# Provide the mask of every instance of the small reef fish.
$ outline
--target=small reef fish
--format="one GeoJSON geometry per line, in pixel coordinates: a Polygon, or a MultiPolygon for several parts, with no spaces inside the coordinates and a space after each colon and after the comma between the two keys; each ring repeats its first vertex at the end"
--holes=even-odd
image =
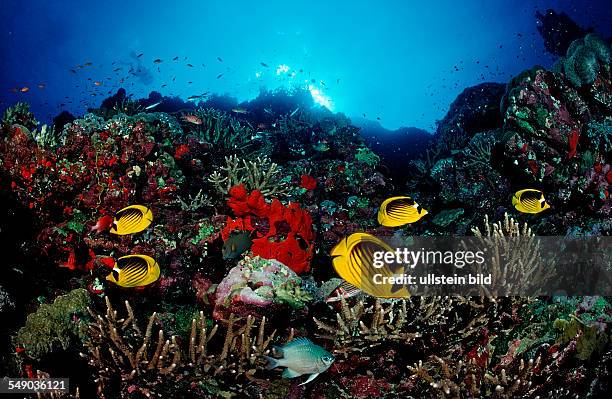
{"type": "Polygon", "coordinates": [[[231,235],[223,244],[222,251],[223,259],[234,259],[238,257],[250,249],[252,245],[252,240],[249,232],[243,232],[241,233],[235,233],[231,235]]]}
{"type": "Polygon", "coordinates": [[[101,232],[110,230],[111,227],[114,221],[114,217],[110,215],[103,215],[91,229],[92,232],[101,233],[101,232]]]}
{"type": "Polygon", "coordinates": [[[36,86],[40,89],[44,89],[46,86],[46,84],[44,83],[40,83],[36,86]]]}
{"type": "Polygon", "coordinates": [[[224,74],[219,74],[216,78],[216,79],[220,79],[223,75],[224,74]]]}
{"type": "Polygon", "coordinates": [[[158,280],[160,275],[160,268],[158,263],[152,258],[146,255],[130,255],[119,258],[116,262],[111,272],[106,279],[122,287],[129,288],[144,286],[148,285],[158,280]]]}
{"type": "Polygon", "coordinates": [[[148,208],[141,205],[132,205],[122,209],[116,213],[110,229],[110,233],[118,235],[125,235],[138,233],[146,229],[153,221],[153,212],[148,208]]]}
{"type": "Polygon", "coordinates": [[[331,252],[333,267],[339,276],[353,286],[373,296],[387,298],[409,297],[410,293],[404,285],[392,285],[375,283],[375,275],[381,275],[378,277],[390,277],[402,271],[402,265],[385,263],[380,267],[374,267],[374,253],[394,252],[390,246],[376,237],[366,233],[355,233],[344,239],[333,248],[331,252]]]}
{"type": "Polygon", "coordinates": [[[187,115],[183,115],[182,118],[185,121],[193,124],[200,125],[202,124],[202,120],[198,117],[196,115],[188,114],[187,115]]]}
{"type": "Polygon", "coordinates": [[[23,93],[28,92],[30,90],[29,87],[22,87],[19,91],[23,93]]]}
{"type": "Polygon", "coordinates": [[[96,86],[100,86],[104,83],[100,81],[99,81],[95,81],[94,84],[96,86]]]}
{"type": "Polygon", "coordinates": [[[195,67],[191,64],[190,63],[186,64],[187,66],[192,68],[195,67]]]}
{"type": "Polygon", "coordinates": [[[263,62],[260,62],[260,65],[264,67],[269,67],[269,65],[263,62]]]}
{"type": "Polygon", "coordinates": [[[337,302],[341,301],[342,298],[347,299],[358,295],[363,293],[363,291],[351,284],[343,280],[338,287],[334,289],[325,301],[325,302],[330,303],[337,302]]]}
{"type": "Polygon", "coordinates": [[[219,62],[223,62],[223,59],[221,57],[217,57],[217,59],[219,62]]]}
{"type": "Polygon", "coordinates": [[[180,58],[177,56],[175,57],[171,60],[176,61],[180,58]]]}
{"type": "Polygon", "coordinates": [[[162,63],[162,60],[160,59],[156,59],[152,62],[156,64],[162,63]]]}
{"type": "Polygon", "coordinates": [[[238,114],[246,114],[250,112],[244,108],[233,108],[231,111],[238,114]]]}
{"type": "Polygon", "coordinates": [[[523,189],[515,193],[512,198],[512,204],[519,212],[532,214],[536,214],[550,208],[550,206],[545,199],[542,191],[535,189],[523,189]]]}
{"type": "Polygon", "coordinates": [[[299,111],[299,107],[298,106],[295,110],[290,113],[290,117],[292,117],[299,111]]]}
{"type": "Polygon", "coordinates": [[[416,222],[429,213],[415,202],[412,198],[405,196],[398,196],[396,197],[392,197],[384,201],[381,205],[378,212],[378,221],[381,225],[389,227],[396,227],[416,222]]]}
{"type": "Polygon", "coordinates": [[[144,108],[144,110],[149,110],[154,108],[161,104],[164,101],[161,101],[157,102],[153,104],[149,105],[144,108]]]}
{"type": "Polygon", "coordinates": [[[270,370],[277,367],[286,367],[282,374],[283,378],[295,378],[305,374],[309,374],[308,380],[298,385],[304,385],[313,380],[321,373],[327,370],[335,360],[334,356],[329,352],[320,346],[315,344],[307,338],[296,338],[281,347],[274,347],[283,357],[279,359],[266,356],[268,363],[267,368],[270,370]]]}

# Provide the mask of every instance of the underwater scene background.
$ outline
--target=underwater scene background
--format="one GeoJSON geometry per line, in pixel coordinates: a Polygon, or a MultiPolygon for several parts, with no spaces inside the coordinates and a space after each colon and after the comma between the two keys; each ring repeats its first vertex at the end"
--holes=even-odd
{"type": "Polygon", "coordinates": [[[610,235],[612,231],[612,13],[606,1],[323,2],[119,1],[92,2],[4,0],[0,6],[2,53],[0,60],[0,240],[4,249],[0,279],[0,376],[14,378],[70,378],[70,391],[38,393],[31,397],[132,398],[608,398],[611,391],[610,235]],[[452,237],[506,249],[493,271],[509,280],[492,292],[516,293],[518,284],[547,285],[551,276],[529,268],[543,255],[537,239],[551,237],[599,243],[605,262],[580,269],[585,277],[548,296],[493,295],[485,289],[464,295],[436,292],[399,298],[376,298],[367,287],[349,283],[351,266],[367,257],[367,248],[351,254],[348,236],[399,240],[452,237]],[[512,253],[512,240],[520,240],[527,245],[512,253]],[[597,287],[583,297],[585,280],[597,287]]]}

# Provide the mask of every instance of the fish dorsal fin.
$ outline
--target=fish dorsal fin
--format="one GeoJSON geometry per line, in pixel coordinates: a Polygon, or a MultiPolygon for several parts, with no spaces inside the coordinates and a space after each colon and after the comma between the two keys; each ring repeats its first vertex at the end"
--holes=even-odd
{"type": "Polygon", "coordinates": [[[285,349],[296,346],[307,345],[312,345],[313,343],[308,338],[304,337],[300,337],[292,340],[286,344],[283,348],[284,349],[285,349]]]}

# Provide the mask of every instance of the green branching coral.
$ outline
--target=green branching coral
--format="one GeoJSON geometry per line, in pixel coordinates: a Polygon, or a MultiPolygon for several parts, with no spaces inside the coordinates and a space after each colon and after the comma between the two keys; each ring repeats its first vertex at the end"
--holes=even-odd
{"type": "Polygon", "coordinates": [[[9,126],[13,124],[18,124],[23,126],[30,130],[37,128],[38,122],[35,118],[33,113],[30,110],[29,104],[22,102],[17,102],[15,105],[6,109],[3,115],[2,121],[2,125],[9,126]]]}
{"type": "Polygon", "coordinates": [[[250,152],[258,141],[258,137],[249,125],[242,124],[239,120],[224,112],[211,108],[199,109],[195,111],[195,115],[201,119],[202,123],[196,131],[196,136],[205,141],[213,145],[216,152],[220,152],[226,154],[239,152],[244,154],[250,152]]]}
{"type": "Polygon", "coordinates": [[[72,317],[85,314],[88,306],[92,303],[88,292],[84,289],[76,289],[64,295],[59,297],[51,304],[42,304],[36,312],[28,315],[25,326],[20,329],[14,339],[14,344],[25,348],[28,355],[38,360],[55,349],[66,349],[77,337],[81,337],[81,321],[76,321],[72,317]]]}
{"type": "Polygon", "coordinates": [[[600,63],[606,64],[611,62],[611,51],[607,44],[599,37],[594,34],[590,34],[581,39],[576,40],[569,46],[565,58],[560,59],[557,68],[563,71],[572,84],[578,87],[587,84],[593,84],[600,69],[600,63]]]}
{"type": "Polygon", "coordinates": [[[31,132],[31,136],[40,148],[49,149],[57,148],[60,143],[61,132],[56,132],[54,126],[48,127],[45,123],[39,131],[35,130],[31,132]]]}
{"type": "Polygon", "coordinates": [[[225,195],[229,192],[230,188],[240,184],[244,184],[248,190],[259,190],[264,195],[279,196],[288,194],[290,189],[288,185],[288,180],[283,175],[282,170],[276,163],[272,162],[266,157],[258,157],[254,160],[239,159],[237,155],[233,155],[225,158],[226,165],[220,167],[208,177],[208,181],[214,185],[218,192],[225,195]]]}

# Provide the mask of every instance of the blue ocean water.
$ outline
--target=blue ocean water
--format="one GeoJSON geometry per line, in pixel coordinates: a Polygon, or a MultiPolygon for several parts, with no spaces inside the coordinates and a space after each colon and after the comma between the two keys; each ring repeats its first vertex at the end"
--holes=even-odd
{"type": "Polygon", "coordinates": [[[28,101],[39,120],[49,121],[63,109],[79,116],[122,87],[136,97],[146,96],[151,90],[184,98],[206,92],[226,94],[245,100],[255,97],[262,87],[308,87],[319,102],[336,111],[373,120],[379,118],[384,127],[414,126],[431,131],[447,110],[450,103],[464,88],[485,81],[506,82],[510,77],[535,64],[550,66],[554,60],[545,50],[537,29],[535,13],[550,8],[567,13],[581,26],[591,26],[604,35],[612,34],[609,1],[560,1],[544,0],[488,1],[484,0],[419,2],[413,1],[234,1],[135,1],[3,0],[1,6],[0,106],[4,108],[18,101],[28,101]]]}

